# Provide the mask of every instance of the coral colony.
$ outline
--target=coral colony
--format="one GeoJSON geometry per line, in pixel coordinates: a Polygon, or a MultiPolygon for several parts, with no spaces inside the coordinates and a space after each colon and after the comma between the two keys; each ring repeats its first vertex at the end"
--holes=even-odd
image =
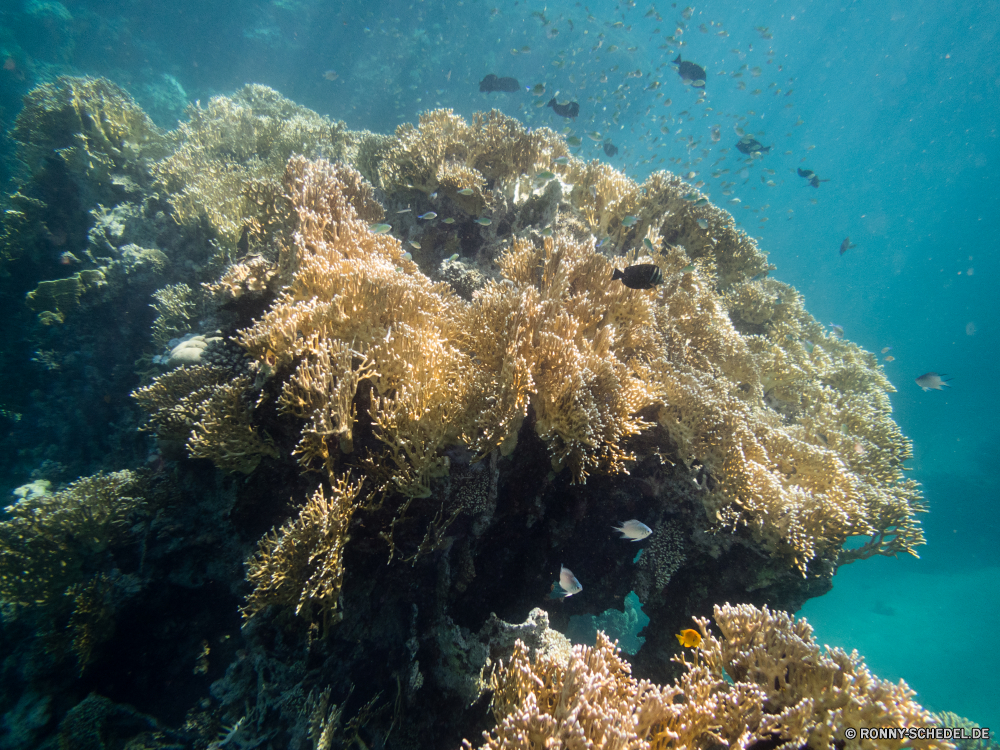
{"type": "MultiPolygon", "coordinates": [[[[823,330],[794,289],[766,276],[774,266],[728,214],[678,177],[661,171],[639,186],[604,162],[578,160],[561,135],[488,111],[466,121],[447,110],[430,111],[390,136],[348,130],[257,85],[193,106],[177,132],[162,134],[122,90],[102,79],[63,78],[32,91],[14,129],[26,168],[0,238],[4,269],[24,276],[28,303],[17,315],[44,334],[53,377],[71,377],[81,347],[100,347],[100,366],[83,396],[129,413],[109,461],[141,449],[144,460],[78,480],[57,492],[32,484],[0,523],[0,596],[27,625],[24,648],[46,649],[46,665],[4,679],[21,691],[94,692],[57,724],[63,747],[99,747],[88,732],[144,734],[152,746],[330,746],[455,747],[486,730],[485,747],[537,747],[574,738],[664,748],[772,743],[819,749],[831,746],[846,726],[929,726],[934,721],[905,686],[877,680],[857,656],[816,646],[807,624],[782,612],[828,590],[836,567],[872,556],[911,553],[925,541],[915,515],[925,509],[917,485],[902,473],[911,448],[891,417],[888,382],[873,355],[823,330]],[[649,618],[644,645],[627,664],[607,639],[571,649],[562,635],[569,618],[612,607],[633,590],[649,618]],[[51,249],[42,228],[68,238],[77,264],[49,267],[41,261],[51,249]],[[150,715],[168,691],[179,705],[172,717],[150,715]],[[564,597],[547,597],[561,569],[570,572],[564,597]],[[76,196],[55,219],[46,212],[66,194],[76,196]],[[643,268],[643,284],[612,281],[643,268]]],[[[69,452],[70,433],[50,438],[69,452]]]]}

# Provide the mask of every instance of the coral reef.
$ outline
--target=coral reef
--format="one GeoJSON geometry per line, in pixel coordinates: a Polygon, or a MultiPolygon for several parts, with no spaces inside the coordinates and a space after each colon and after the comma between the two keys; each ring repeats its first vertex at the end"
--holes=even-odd
{"type": "Polygon", "coordinates": [[[494,673],[492,706],[498,727],[485,735],[484,748],[594,747],[709,748],[721,746],[747,748],[761,742],[821,750],[834,746],[884,748],[950,748],[950,743],[926,739],[856,740],[845,738],[844,729],[862,727],[931,728],[934,718],[913,700],[915,694],[902,682],[896,685],[872,676],[858,655],[816,646],[807,622],[747,605],[715,607],[715,618],[723,637],[710,635],[707,618],[695,618],[703,639],[692,655],[677,658],[685,671],[672,685],[658,685],[632,678],[630,667],[603,633],[598,634],[595,647],[575,646],[566,664],[544,656],[532,658],[519,640],[510,659],[494,673]]]}
{"type": "MultiPolygon", "coordinates": [[[[820,677],[853,706],[908,705],[907,691],[875,681],[853,657],[817,650],[801,626],[777,615],[828,589],[837,566],[876,554],[911,552],[924,540],[915,517],[924,507],[917,486],[901,473],[910,447],[891,418],[888,382],[872,354],[824,334],[795,290],[770,278],[766,254],[701,193],[673,175],[658,172],[640,185],[607,165],[573,158],[562,136],[489,111],[466,121],[447,110],[432,111],[388,137],[352,132],[257,85],[191,108],[178,130],[160,135],[116,86],[68,78],[34,94],[17,133],[65,152],[57,160],[23,143],[27,160],[4,222],[6,297],[29,336],[7,345],[0,365],[16,389],[4,401],[8,474],[54,482],[106,468],[146,466],[147,491],[120,488],[122,514],[99,528],[109,541],[88,547],[87,521],[68,530],[50,506],[83,490],[33,483],[1,527],[4,601],[22,601],[0,635],[27,653],[41,648],[37,633],[56,635],[49,659],[0,660],[0,712],[46,713],[48,741],[92,708],[138,744],[156,721],[180,725],[196,746],[355,744],[398,747],[449,746],[489,726],[485,697],[492,664],[510,661],[518,633],[546,658],[519,649],[512,675],[543,665],[542,683],[608,687],[577,719],[598,732],[597,716],[643,717],[661,745],[770,742],[820,743],[836,710],[811,696],[820,677]],[[563,632],[574,618],[590,627],[608,621],[629,634],[636,680],[607,644],[571,656],[563,632]],[[673,634],[726,600],[770,607],[717,610],[721,639],[707,631],[694,659],[670,662],[680,649],[673,634]],[[629,289],[611,275],[633,264],[654,264],[663,280],[653,289],[629,289]],[[562,565],[572,568],[584,589],[570,599],[551,598],[562,565]],[[636,547],[610,530],[632,517],[653,531],[636,547]],[[79,669],[66,667],[70,652],[103,702],[79,703],[79,669]],[[816,669],[782,668],[778,648],[816,669]],[[21,705],[21,697],[50,690],[59,700],[21,705]],[[649,695],[647,713],[621,702],[649,695]],[[67,557],[51,546],[61,539],[77,552],[67,557]]],[[[556,731],[555,725],[498,682],[497,708],[556,731]]]]}

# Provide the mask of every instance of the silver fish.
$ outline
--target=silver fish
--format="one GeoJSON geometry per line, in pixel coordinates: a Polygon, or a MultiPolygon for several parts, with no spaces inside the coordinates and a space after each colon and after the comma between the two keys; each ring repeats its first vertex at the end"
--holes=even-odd
{"type": "Polygon", "coordinates": [[[640,541],[650,536],[653,532],[647,525],[635,519],[632,519],[625,522],[620,526],[612,528],[621,533],[623,538],[627,538],[634,542],[640,541]]]}
{"type": "Polygon", "coordinates": [[[565,592],[564,596],[569,597],[582,591],[582,586],[578,580],[570,570],[564,566],[561,566],[559,582],[560,588],[565,592]]]}
{"type": "Polygon", "coordinates": [[[939,374],[935,372],[928,372],[915,379],[916,384],[921,387],[923,391],[936,390],[941,391],[946,387],[950,387],[948,383],[952,378],[946,380],[941,377],[945,374],[939,374]]]}

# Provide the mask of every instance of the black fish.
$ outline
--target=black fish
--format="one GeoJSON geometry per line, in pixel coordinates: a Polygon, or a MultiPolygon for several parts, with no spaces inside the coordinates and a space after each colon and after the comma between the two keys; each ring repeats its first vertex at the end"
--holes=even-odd
{"type": "Polygon", "coordinates": [[[603,149],[605,153],[608,157],[613,157],[618,154],[619,149],[610,142],[612,141],[605,141],[603,145],[603,149]]]}
{"type": "Polygon", "coordinates": [[[849,237],[844,239],[840,247],[840,255],[842,255],[849,249],[855,248],[857,246],[850,242],[849,237]]]}
{"type": "Polygon", "coordinates": [[[799,168],[798,167],[797,172],[798,176],[802,177],[810,181],[814,176],[815,178],[815,173],[811,170],[799,168]]]}
{"type": "Polygon", "coordinates": [[[505,92],[512,93],[520,90],[520,84],[515,78],[509,77],[498,77],[493,74],[489,74],[479,83],[479,92],[505,92]]]}
{"type": "Polygon", "coordinates": [[[698,65],[689,61],[682,61],[680,53],[673,63],[679,65],[679,74],[684,82],[690,81],[692,86],[696,88],[704,88],[706,80],[706,73],[705,69],[698,65]]]}
{"type": "Polygon", "coordinates": [[[651,289],[664,280],[661,269],[656,264],[638,264],[626,268],[622,271],[615,268],[611,281],[621,279],[626,287],[633,289],[651,289]]]}
{"type": "Polygon", "coordinates": [[[558,104],[554,97],[545,105],[552,108],[556,114],[565,118],[576,118],[579,114],[579,104],[576,102],[569,102],[565,104],[558,104]]]}
{"type": "Polygon", "coordinates": [[[831,179],[821,179],[814,174],[809,180],[808,184],[815,188],[818,188],[821,182],[827,182],[831,179]]]}
{"type": "Polygon", "coordinates": [[[744,136],[736,145],[736,147],[740,152],[748,155],[752,155],[769,152],[771,148],[770,146],[764,147],[760,142],[749,136],[744,136]]]}

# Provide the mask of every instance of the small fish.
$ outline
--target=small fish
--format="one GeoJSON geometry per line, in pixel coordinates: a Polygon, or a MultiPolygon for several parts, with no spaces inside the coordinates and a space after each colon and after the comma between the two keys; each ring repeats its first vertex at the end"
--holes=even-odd
{"type": "Polygon", "coordinates": [[[680,76],[685,83],[689,83],[695,88],[704,88],[707,76],[704,68],[690,61],[682,61],[680,53],[673,63],[678,65],[678,72],[680,76]]]}
{"type": "Polygon", "coordinates": [[[557,115],[566,118],[571,119],[579,116],[580,108],[578,102],[573,101],[563,104],[558,104],[554,96],[545,106],[551,107],[557,115]]]}
{"type": "Polygon", "coordinates": [[[498,77],[493,74],[489,74],[479,83],[479,91],[484,93],[495,92],[501,92],[512,93],[520,91],[520,85],[516,79],[511,77],[498,77]]]}
{"type": "Polygon", "coordinates": [[[590,139],[594,141],[601,141],[603,136],[600,132],[594,131],[587,134],[590,139]]]}
{"type": "Polygon", "coordinates": [[[915,379],[916,384],[921,387],[923,391],[936,390],[940,391],[949,386],[946,384],[953,378],[943,379],[943,374],[939,374],[935,372],[928,372],[915,379]]]}
{"type": "Polygon", "coordinates": [[[650,536],[653,532],[647,525],[635,519],[632,519],[625,522],[620,526],[611,528],[620,532],[623,538],[627,538],[634,542],[640,541],[650,536]]]}
{"type": "Polygon", "coordinates": [[[615,157],[618,153],[619,149],[609,141],[605,141],[603,145],[603,149],[607,157],[615,157]]]}
{"type": "Polygon", "coordinates": [[[803,345],[807,352],[812,353],[816,345],[811,341],[807,339],[802,340],[803,345]]]}
{"type": "Polygon", "coordinates": [[[454,262],[458,260],[460,256],[459,253],[453,253],[447,260],[450,262],[454,262]]]}
{"type": "Polygon", "coordinates": [[[568,146],[573,147],[578,147],[582,145],[582,138],[575,136],[569,136],[566,140],[568,146]]]}
{"type": "Polygon", "coordinates": [[[705,219],[699,219],[698,218],[697,223],[701,229],[706,230],[708,229],[709,225],[708,221],[705,219]]]}
{"type": "Polygon", "coordinates": [[[369,224],[369,229],[374,233],[379,235],[388,233],[392,229],[391,225],[383,223],[375,223],[370,225],[369,224]]]}
{"type": "Polygon", "coordinates": [[[455,223],[455,219],[451,217],[449,217],[442,220],[443,223],[448,225],[453,224],[455,223]]]}
{"type": "Polygon", "coordinates": [[[797,168],[797,174],[801,177],[810,180],[817,175],[811,170],[807,169],[797,168]]]}
{"type": "Polygon", "coordinates": [[[338,79],[339,75],[335,70],[328,70],[323,73],[323,78],[329,81],[334,81],[338,79]]]}
{"type": "Polygon", "coordinates": [[[709,202],[707,198],[702,197],[702,198],[697,199],[694,203],[695,208],[696,207],[700,207],[708,204],[709,202]]]}
{"type": "Polygon", "coordinates": [[[420,242],[410,240],[409,243],[412,247],[418,250],[422,249],[420,242]]]}
{"type": "Polygon", "coordinates": [[[683,273],[690,273],[696,270],[696,265],[693,263],[691,263],[682,268],[681,271],[683,273]]]}
{"type": "Polygon", "coordinates": [[[652,242],[648,237],[643,239],[643,244],[646,249],[651,251],[655,248],[654,247],[652,242]]]}
{"type": "Polygon", "coordinates": [[[891,355],[884,357],[884,362],[891,362],[895,361],[895,357],[891,355]]]}
{"type": "Polygon", "coordinates": [[[537,84],[530,90],[532,94],[536,96],[542,96],[545,92],[545,85],[541,83],[537,84]]]}
{"type": "Polygon", "coordinates": [[[615,269],[611,281],[620,279],[627,288],[642,290],[652,288],[663,281],[662,271],[656,264],[640,264],[627,267],[624,271],[615,269]]]}
{"type": "Polygon", "coordinates": [[[553,230],[551,226],[541,229],[540,234],[544,237],[551,237],[553,234],[553,230]]]}
{"type": "Polygon", "coordinates": [[[771,150],[770,146],[765,147],[758,141],[750,136],[745,136],[740,139],[736,145],[737,150],[744,154],[751,155],[755,155],[765,153],[771,150]]]}
{"type": "Polygon", "coordinates": [[[432,220],[437,218],[437,213],[430,211],[416,217],[421,220],[432,220]]]}
{"type": "Polygon", "coordinates": [[[711,140],[716,143],[720,141],[721,137],[720,126],[716,125],[711,127],[711,140]]]}
{"type": "Polygon", "coordinates": [[[550,171],[541,171],[536,173],[534,177],[535,180],[541,182],[548,181],[556,177],[554,173],[550,171]]]}
{"type": "Polygon", "coordinates": [[[488,226],[492,223],[491,219],[484,217],[480,217],[473,220],[478,224],[484,226],[488,226]]]}
{"type": "Polygon", "coordinates": [[[563,596],[567,597],[572,596],[582,591],[583,587],[573,573],[566,566],[561,566],[559,581],[559,586],[563,592],[563,596]]]}
{"type": "Polygon", "coordinates": [[[881,349],[881,354],[886,354],[893,348],[890,346],[886,346],[881,349]]]}
{"type": "Polygon", "coordinates": [[[837,324],[831,323],[829,325],[831,329],[830,336],[834,339],[839,340],[843,340],[844,330],[842,326],[837,324]]]}
{"type": "Polygon", "coordinates": [[[840,255],[842,255],[849,249],[855,248],[857,246],[850,242],[849,236],[843,240],[840,246],[840,255]]]}
{"type": "Polygon", "coordinates": [[[693,629],[686,629],[675,635],[682,647],[688,647],[695,648],[701,645],[702,638],[701,634],[697,631],[693,629]]]}
{"type": "Polygon", "coordinates": [[[470,188],[464,188],[457,191],[459,195],[467,196],[471,196],[474,194],[474,190],[470,188]]]}
{"type": "Polygon", "coordinates": [[[404,252],[402,256],[403,260],[412,260],[412,254],[408,252],[404,252]]]}
{"type": "Polygon", "coordinates": [[[622,226],[627,227],[632,227],[638,222],[638,218],[636,216],[628,215],[623,218],[621,222],[622,226]]]}
{"type": "Polygon", "coordinates": [[[398,214],[410,213],[413,210],[410,208],[405,208],[407,209],[403,209],[396,212],[398,214]]]}
{"type": "Polygon", "coordinates": [[[809,178],[808,185],[813,187],[818,188],[821,182],[827,182],[831,179],[820,179],[817,175],[813,174],[812,178],[809,178]]]}
{"type": "Polygon", "coordinates": [[[553,160],[556,165],[565,166],[569,164],[569,158],[564,156],[562,157],[558,157],[553,160]]]}

